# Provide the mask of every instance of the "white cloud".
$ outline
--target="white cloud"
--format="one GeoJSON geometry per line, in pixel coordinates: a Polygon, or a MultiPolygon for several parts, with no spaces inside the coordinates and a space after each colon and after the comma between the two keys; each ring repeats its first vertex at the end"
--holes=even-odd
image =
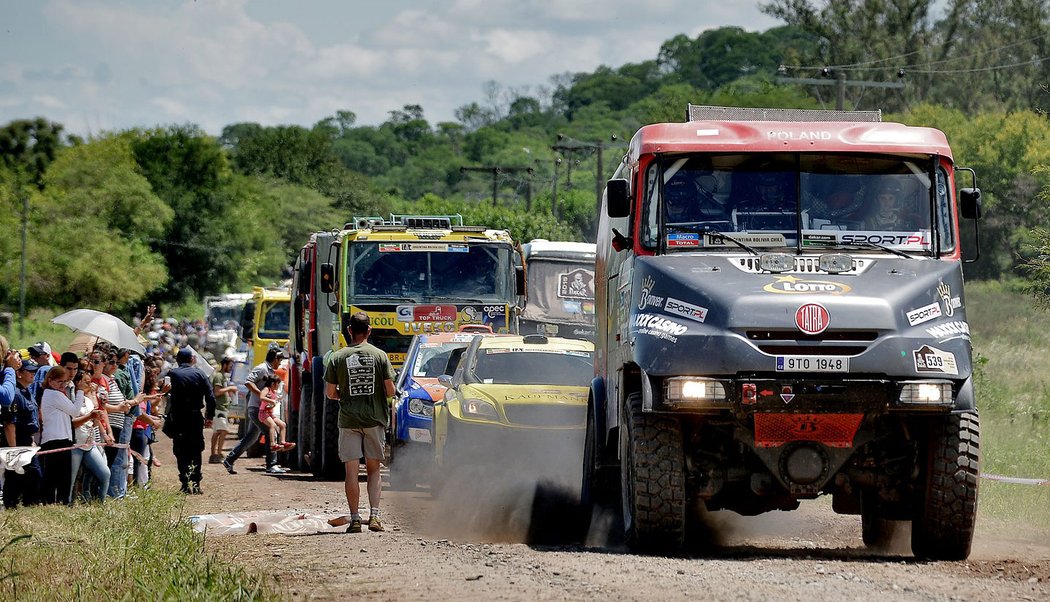
{"type": "Polygon", "coordinates": [[[764,17],[753,7],[682,0],[651,0],[643,6],[631,0],[458,0],[440,5],[430,0],[401,0],[385,3],[348,3],[341,0],[317,0],[309,8],[326,23],[307,22],[292,6],[256,4],[243,0],[140,2],[136,0],[46,0],[39,3],[17,3],[15,10],[39,15],[47,27],[34,33],[38,48],[0,48],[0,121],[43,113],[73,130],[139,126],[192,121],[214,134],[230,123],[253,120],[264,124],[295,123],[308,126],[340,109],[355,111],[361,124],[377,124],[405,104],[421,104],[431,122],[453,119],[454,108],[474,101],[483,102],[482,83],[492,79],[509,89],[544,85],[552,75],[653,59],[663,41],[682,31],[694,36],[703,29],[730,23],[759,27],[764,17]]]}

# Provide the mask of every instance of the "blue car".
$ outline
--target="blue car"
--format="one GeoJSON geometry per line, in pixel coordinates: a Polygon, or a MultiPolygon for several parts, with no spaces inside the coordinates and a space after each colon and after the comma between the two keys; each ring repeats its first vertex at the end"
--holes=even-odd
{"type": "Polygon", "coordinates": [[[397,378],[395,385],[398,392],[392,414],[390,429],[390,476],[392,487],[413,487],[418,484],[427,482],[427,476],[433,462],[432,429],[433,404],[443,398],[446,387],[437,382],[440,375],[452,375],[458,363],[459,357],[477,333],[459,332],[455,333],[424,334],[416,335],[410,343],[404,364],[397,378]]]}

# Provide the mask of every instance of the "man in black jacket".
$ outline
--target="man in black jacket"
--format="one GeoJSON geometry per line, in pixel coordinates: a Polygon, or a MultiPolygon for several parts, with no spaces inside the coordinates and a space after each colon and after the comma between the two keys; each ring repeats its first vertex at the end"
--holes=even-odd
{"type": "Polygon", "coordinates": [[[204,428],[210,427],[215,410],[215,400],[211,384],[202,371],[194,366],[195,356],[189,347],[180,350],[175,357],[178,367],[168,372],[171,384],[167,418],[168,422],[163,431],[173,439],[173,452],[176,457],[183,493],[200,494],[202,454],[205,447],[204,428]]]}

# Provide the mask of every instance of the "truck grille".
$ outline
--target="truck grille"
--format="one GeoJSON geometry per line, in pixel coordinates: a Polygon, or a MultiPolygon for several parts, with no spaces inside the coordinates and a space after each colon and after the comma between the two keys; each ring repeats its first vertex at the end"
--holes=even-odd
{"type": "MultiPolygon", "coordinates": [[[[813,256],[800,256],[794,258],[794,268],[784,273],[795,274],[829,274],[819,268],[819,257],[813,256]]],[[[759,266],[760,257],[748,256],[735,259],[731,263],[743,272],[757,274],[765,273],[759,266]]],[[[861,258],[854,258],[852,268],[841,273],[854,275],[864,273],[875,261],[871,259],[861,258]]]]}
{"type": "Polygon", "coordinates": [[[527,426],[554,427],[560,427],[581,426],[585,424],[586,414],[586,407],[581,405],[516,404],[503,406],[504,412],[509,423],[527,426]]]}
{"type": "Polygon", "coordinates": [[[762,352],[773,355],[788,355],[792,354],[807,355],[858,355],[867,350],[869,343],[877,339],[878,335],[877,331],[826,331],[818,335],[806,336],[794,330],[746,330],[746,335],[762,352]]]}

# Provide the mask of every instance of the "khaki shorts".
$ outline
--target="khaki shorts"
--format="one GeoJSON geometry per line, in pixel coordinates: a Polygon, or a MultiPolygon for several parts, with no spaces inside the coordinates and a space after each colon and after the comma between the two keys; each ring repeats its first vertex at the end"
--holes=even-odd
{"type": "Polygon", "coordinates": [[[357,461],[362,457],[369,459],[384,460],[385,434],[385,428],[380,426],[360,429],[339,428],[338,452],[342,462],[357,461]]]}
{"type": "Polygon", "coordinates": [[[226,414],[217,413],[214,418],[212,422],[212,431],[229,431],[230,429],[228,420],[226,414]]]}

